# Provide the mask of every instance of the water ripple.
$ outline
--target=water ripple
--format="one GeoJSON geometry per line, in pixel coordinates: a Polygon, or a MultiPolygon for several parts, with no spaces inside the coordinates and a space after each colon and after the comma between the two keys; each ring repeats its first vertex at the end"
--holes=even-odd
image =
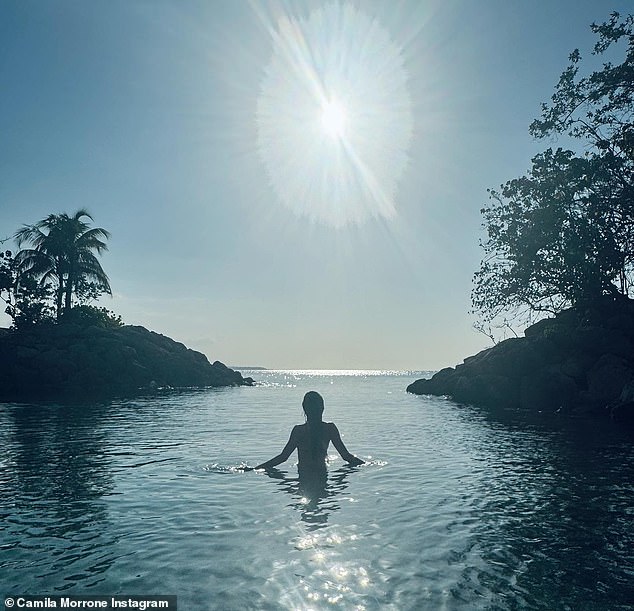
{"type": "Polygon", "coordinates": [[[0,572],[5,591],[108,593],[175,593],[186,609],[246,609],[528,609],[626,610],[634,598],[634,468],[632,439],[610,428],[489,414],[439,398],[412,397],[403,391],[412,378],[398,374],[315,372],[257,372],[263,384],[252,388],[177,392],[133,400],[81,406],[0,405],[0,500],[0,572]],[[273,473],[245,473],[243,468],[279,453],[292,426],[302,420],[301,399],[307,389],[319,390],[326,398],[326,418],[336,421],[349,448],[368,462],[354,469],[332,456],[326,480],[302,482],[292,459],[273,473]]]}

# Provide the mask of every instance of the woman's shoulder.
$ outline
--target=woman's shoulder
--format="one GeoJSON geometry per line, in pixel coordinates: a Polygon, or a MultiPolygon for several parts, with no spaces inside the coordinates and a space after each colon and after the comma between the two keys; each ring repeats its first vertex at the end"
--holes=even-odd
{"type": "MultiPolygon", "coordinates": [[[[301,423],[303,424],[298,424],[294,426],[292,432],[296,433],[302,433],[309,430],[309,427],[307,423],[301,423]]],[[[321,426],[329,431],[336,431],[337,428],[334,422],[328,422],[322,421],[321,426]]]]}

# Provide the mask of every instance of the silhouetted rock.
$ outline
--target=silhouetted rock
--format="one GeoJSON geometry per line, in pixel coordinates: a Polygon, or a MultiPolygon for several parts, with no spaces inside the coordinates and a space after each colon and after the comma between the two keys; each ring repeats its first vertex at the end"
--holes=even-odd
{"type": "Polygon", "coordinates": [[[430,379],[416,380],[406,390],[416,394],[447,395],[460,402],[496,407],[507,407],[525,410],[604,413],[621,422],[634,423],[634,300],[623,298],[617,300],[607,297],[592,304],[567,310],[553,318],[541,320],[525,329],[525,337],[508,339],[465,360],[454,368],[444,368],[430,379]]]}
{"type": "Polygon", "coordinates": [[[541,368],[523,376],[520,383],[519,406],[524,409],[532,409],[537,408],[542,410],[555,411],[559,409],[566,409],[574,407],[579,398],[579,390],[573,378],[563,373],[556,368],[541,368]]]}
{"type": "Polygon", "coordinates": [[[36,397],[54,398],[68,396],[99,395],[127,395],[146,389],[164,387],[194,387],[250,385],[254,382],[216,360],[212,365],[203,354],[187,348],[183,344],[139,326],[127,326],[110,329],[93,326],[86,327],[72,324],[38,326],[31,329],[0,334],[0,400],[36,397]]]}

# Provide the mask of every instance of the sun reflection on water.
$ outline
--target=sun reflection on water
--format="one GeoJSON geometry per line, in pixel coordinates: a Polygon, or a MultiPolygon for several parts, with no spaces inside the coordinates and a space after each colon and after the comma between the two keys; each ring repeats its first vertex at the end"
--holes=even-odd
{"type": "Polygon", "coordinates": [[[375,524],[367,524],[369,532],[359,532],[358,527],[332,522],[345,502],[358,502],[349,492],[351,474],[361,475],[388,464],[365,455],[366,464],[356,467],[346,465],[333,469],[340,459],[329,455],[328,470],[314,474],[298,471],[297,475],[280,470],[271,470],[265,474],[274,481],[279,491],[293,498],[286,506],[297,512],[299,520],[290,528],[275,533],[288,542],[288,560],[283,566],[275,567],[269,581],[281,609],[322,609],[326,608],[365,609],[369,601],[376,601],[381,596],[385,579],[374,555],[359,555],[359,550],[368,548],[369,539],[374,538],[375,524]]]}
{"type": "Polygon", "coordinates": [[[367,608],[359,600],[367,595],[372,585],[369,569],[356,560],[351,560],[344,558],[359,539],[358,533],[345,534],[333,530],[313,533],[303,532],[292,541],[294,549],[299,551],[305,560],[304,573],[300,575],[299,583],[295,588],[295,594],[301,598],[301,602],[295,601],[293,608],[298,609],[311,608],[311,604],[318,603],[360,610],[367,608]]]}

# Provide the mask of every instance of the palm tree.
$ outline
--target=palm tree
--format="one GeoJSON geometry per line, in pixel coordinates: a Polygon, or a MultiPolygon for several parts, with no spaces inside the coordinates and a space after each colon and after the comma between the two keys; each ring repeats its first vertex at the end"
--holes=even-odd
{"type": "Polygon", "coordinates": [[[72,297],[82,283],[93,282],[99,291],[112,294],[108,278],[95,255],[107,250],[106,240],[110,237],[110,233],[103,228],[92,228],[85,219],[94,220],[86,209],[80,209],[71,218],[67,213],[53,214],[33,225],[26,225],[14,235],[19,247],[26,243],[32,247],[18,251],[15,258],[19,273],[37,278],[42,286],[52,281],[55,288],[57,320],[72,308],[72,297]]]}

